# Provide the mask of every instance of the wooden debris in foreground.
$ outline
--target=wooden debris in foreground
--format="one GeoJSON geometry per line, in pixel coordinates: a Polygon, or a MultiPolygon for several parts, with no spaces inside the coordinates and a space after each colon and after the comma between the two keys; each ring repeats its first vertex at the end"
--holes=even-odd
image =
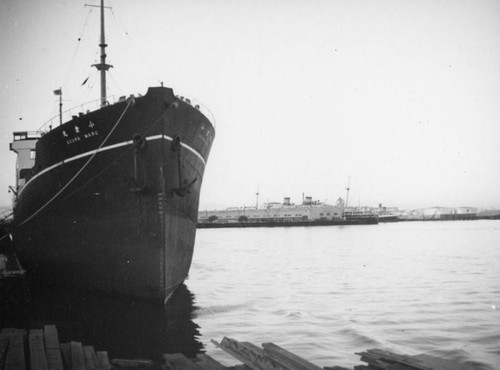
{"type": "Polygon", "coordinates": [[[24,345],[27,334],[25,330],[7,328],[0,331],[0,341],[8,341],[8,348],[7,353],[2,354],[2,356],[5,360],[4,368],[11,370],[24,370],[26,367],[24,345]]]}
{"type": "Polygon", "coordinates": [[[110,369],[110,365],[107,351],[98,351],[96,352],[97,360],[97,369],[100,370],[106,370],[110,369]]]}
{"type": "Polygon", "coordinates": [[[30,364],[30,369],[43,370],[48,370],[48,366],[46,358],[45,348],[44,341],[44,334],[42,330],[30,330],[29,334],[30,364]]]}
{"type": "MultiPolygon", "coordinates": [[[[239,342],[234,339],[224,337],[220,344],[212,340],[213,343],[237,359],[241,361],[252,370],[322,370],[321,368],[298,356],[272,343],[267,343],[263,344],[264,350],[250,343],[246,342],[239,342]]],[[[339,367],[332,367],[333,370],[348,370],[350,369],[339,367]]]]}
{"type": "Polygon", "coordinates": [[[52,325],[45,325],[43,330],[39,329],[31,329],[28,336],[25,330],[7,328],[0,331],[0,370],[111,370],[107,353],[102,351],[95,353],[93,347],[89,346],[82,346],[81,342],[61,343],[60,344],[56,327],[52,325]]]}
{"type": "Polygon", "coordinates": [[[268,356],[272,356],[272,358],[286,368],[290,369],[299,370],[322,370],[321,368],[294,354],[272,343],[263,343],[262,346],[268,356]]]}
{"type": "MultiPolygon", "coordinates": [[[[191,359],[180,353],[163,355],[164,363],[159,364],[147,359],[114,359],[109,362],[108,353],[104,351],[95,351],[93,346],[84,345],[80,342],[60,343],[56,327],[52,325],[45,325],[43,330],[30,330],[28,337],[25,330],[13,329],[3,329],[0,333],[0,370],[145,370],[305,370],[350,370],[339,366],[320,367],[296,355],[273,343],[262,343],[262,348],[248,342],[241,342],[230,338],[224,337],[220,343],[212,340],[215,345],[231,355],[243,364],[227,367],[205,354],[200,354],[191,359]],[[29,345],[24,352],[27,337],[29,345]]],[[[371,349],[364,352],[357,353],[366,364],[355,366],[353,370],[465,370],[464,366],[453,361],[447,360],[424,354],[416,356],[401,355],[378,349],[371,349]]]]}
{"type": "Polygon", "coordinates": [[[45,325],[44,328],[45,348],[48,368],[54,370],[64,370],[62,355],[58,335],[57,328],[53,325],[45,325]]]}
{"type": "Polygon", "coordinates": [[[84,360],[83,351],[83,347],[81,342],[75,342],[73,341],[70,343],[71,347],[71,366],[72,370],[86,370],[84,360]]]}
{"type": "Polygon", "coordinates": [[[227,370],[227,368],[209,356],[205,354],[198,354],[196,358],[196,363],[206,370],[227,370]]]}
{"type": "MultiPolygon", "coordinates": [[[[226,337],[219,343],[212,340],[213,343],[237,359],[241,361],[252,370],[350,370],[344,367],[334,366],[321,368],[298,356],[272,343],[263,343],[263,350],[247,342],[240,342],[226,337]]],[[[465,370],[465,367],[453,361],[445,360],[428,355],[421,355],[415,356],[401,355],[378,349],[372,349],[365,352],[355,353],[361,356],[361,361],[365,362],[369,365],[360,365],[353,367],[356,370],[465,370]]],[[[212,370],[208,368],[204,370],[212,370]]]]}
{"type": "Polygon", "coordinates": [[[178,353],[174,354],[165,354],[163,355],[165,362],[165,368],[168,370],[204,370],[202,367],[195,363],[182,354],[178,353]]]}
{"type": "Polygon", "coordinates": [[[385,370],[465,370],[465,367],[453,361],[441,359],[433,356],[423,354],[416,356],[400,355],[378,349],[370,349],[365,352],[357,353],[356,354],[361,356],[361,361],[368,363],[368,366],[361,365],[353,367],[356,370],[368,369],[385,370]]]}

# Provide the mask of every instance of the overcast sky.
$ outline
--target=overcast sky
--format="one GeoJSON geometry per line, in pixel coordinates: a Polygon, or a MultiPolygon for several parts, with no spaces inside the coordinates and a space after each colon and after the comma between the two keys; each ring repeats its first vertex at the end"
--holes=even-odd
{"type": "MultiPolygon", "coordinates": [[[[410,208],[441,206],[500,207],[500,2],[469,0],[431,1],[207,0],[116,0],[105,2],[114,9],[107,11],[108,62],[114,65],[108,81],[108,94],[145,93],[148,86],[157,86],[162,82],[181,95],[198,99],[211,110],[216,119],[217,132],[203,183],[200,210],[255,204],[258,189],[260,202],[281,200],[286,195],[299,204],[303,193],[321,201],[333,202],[340,196],[345,197],[345,188],[350,177],[350,201],[356,205],[383,205],[410,208]]],[[[0,0],[0,141],[0,205],[10,205],[8,186],[14,184],[15,154],[8,149],[14,130],[35,130],[58,112],[58,101],[52,91],[62,85],[65,109],[99,97],[98,73],[89,65],[98,61],[98,10],[83,6],[93,0],[0,0]],[[89,75],[89,83],[80,86],[89,75]]]]}

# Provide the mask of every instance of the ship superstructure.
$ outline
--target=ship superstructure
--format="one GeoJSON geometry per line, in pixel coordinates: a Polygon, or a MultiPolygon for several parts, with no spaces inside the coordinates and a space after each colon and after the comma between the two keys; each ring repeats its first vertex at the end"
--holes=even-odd
{"type": "Polygon", "coordinates": [[[318,221],[337,221],[342,219],[343,215],[343,200],[339,199],[336,205],[331,205],[313,200],[308,195],[301,204],[296,205],[291,202],[289,197],[285,197],[283,202],[272,202],[264,204],[263,207],[241,207],[230,208],[223,210],[199,211],[199,223],[240,223],[244,222],[257,223],[298,223],[318,221]]]}

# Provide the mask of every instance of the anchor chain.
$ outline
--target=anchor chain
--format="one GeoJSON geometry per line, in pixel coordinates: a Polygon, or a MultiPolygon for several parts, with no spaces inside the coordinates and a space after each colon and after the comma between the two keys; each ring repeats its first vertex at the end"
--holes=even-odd
{"type": "Polygon", "coordinates": [[[136,132],[133,136],[134,160],[134,181],[135,187],[131,191],[136,193],[144,191],[146,187],[146,174],[145,165],[144,152],[147,147],[147,142],[145,138],[136,132]]]}
{"type": "Polygon", "coordinates": [[[181,156],[182,140],[179,135],[175,135],[172,140],[171,146],[171,150],[177,154],[177,159],[178,181],[178,187],[172,189],[172,192],[177,195],[183,197],[187,194],[191,193],[191,189],[194,184],[197,180],[197,177],[190,181],[183,176],[183,166],[181,160],[181,156]]]}

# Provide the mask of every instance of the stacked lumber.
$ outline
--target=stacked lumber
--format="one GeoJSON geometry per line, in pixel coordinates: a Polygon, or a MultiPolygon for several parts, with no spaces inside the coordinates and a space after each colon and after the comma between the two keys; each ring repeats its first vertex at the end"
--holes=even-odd
{"type": "MultiPolygon", "coordinates": [[[[261,348],[249,342],[242,342],[226,337],[219,343],[212,340],[215,345],[234,357],[243,364],[228,368],[207,355],[199,354],[195,359],[190,359],[180,353],[163,355],[164,363],[160,365],[149,360],[108,359],[108,353],[104,351],[95,351],[92,346],[85,346],[80,342],[60,343],[56,327],[52,325],[45,325],[43,330],[35,329],[28,331],[17,329],[3,329],[0,333],[0,370],[103,370],[120,369],[137,370],[141,369],[156,370],[350,370],[344,367],[334,366],[322,368],[272,343],[264,343],[261,348]]],[[[400,355],[378,349],[371,349],[357,354],[366,365],[354,366],[354,370],[466,370],[463,366],[452,361],[442,359],[424,354],[416,356],[400,355]]]]}
{"type": "Polygon", "coordinates": [[[52,325],[45,325],[43,329],[31,329],[28,334],[26,330],[14,329],[3,329],[0,333],[0,370],[25,370],[28,368],[32,370],[108,370],[111,368],[108,358],[107,352],[103,351],[96,352],[92,346],[82,346],[81,342],[60,343],[56,327],[52,325]]]}
{"type": "Polygon", "coordinates": [[[453,361],[441,359],[433,356],[423,354],[416,356],[400,355],[378,349],[370,349],[365,352],[357,353],[356,354],[361,356],[361,361],[366,362],[369,366],[363,365],[355,366],[354,370],[439,370],[465,370],[465,367],[453,361]]]}
{"type": "MultiPolygon", "coordinates": [[[[272,343],[264,343],[260,348],[248,342],[240,342],[226,337],[219,343],[212,341],[212,342],[243,363],[247,370],[349,370],[339,366],[324,367],[323,369],[272,343]]],[[[378,349],[372,349],[356,354],[361,356],[361,361],[366,362],[368,365],[359,365],[354,367],[355,370],[465,370],[464,366],[453,361],[441,359],[436,357],[424,354],[416,356],[401,355],[378,349]]]]}
{"type": "Polygon", "coordinates": [[[0,333],[0,356],[2,360],[0,363],[5,364],[5,369],[14,370],[23,370],[26,368],[24,346],[27,334],[25,330],[13,329],[3,329],[0,333]]]}
{"type": "MultiPolygon", "coordinates": [[[[262,344],[262,349],[248,342],[240,342],[230,338],[224,337],[220,344],[212,340],[213,343],[243,363],[248,368],[252,370],[323,370],[323,369],[296,355],[272,343],[266,343],[262,344]]],[[[346,368],[336,366],[328,368],[328,370],[349,370],[346,368]]]]}

